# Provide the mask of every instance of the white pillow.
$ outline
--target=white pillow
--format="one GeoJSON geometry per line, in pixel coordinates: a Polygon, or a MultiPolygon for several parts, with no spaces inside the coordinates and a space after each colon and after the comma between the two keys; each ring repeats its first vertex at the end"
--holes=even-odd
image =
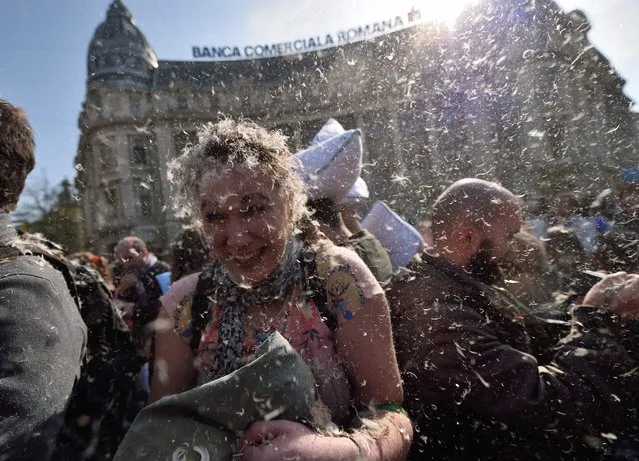
{"type": "Polygon", "coordinates": [[[308,197],[312,199],[328,198],[339,204],[343,200],[360,175],[362,162],[363,150],[360,130],[349,130],[302,151],[293,156],[293,163],[300,176],[305,183],[308,197]]]}
{"type": "Polygon", "coordinates": [[[336,120],[331,118],[327,121],[316,135],[309,144],[309,146],[313,146],[321,143],[333,137],[344,133],[345,131],[342,125],[336,120]]]}
{"type": "Polygon", "coordinates": [[[368,187],[366,182],[360,177],[358,177],[355,183],[348,192],[346,196],[343,201],[345,203],[351,203],[356,202],[361,199],[366,199],[370,196],[368,187]]]}
{"type": "Polygon", "coordinates": [[[376,201],[369,212],[361,221],[361,227],[367,230],[376,237],[388,252],[394,268],[405,266],[421,249],[424,244],[424,241],[420,233],[411,225],[394,212],[383,201],[376,201]]]}

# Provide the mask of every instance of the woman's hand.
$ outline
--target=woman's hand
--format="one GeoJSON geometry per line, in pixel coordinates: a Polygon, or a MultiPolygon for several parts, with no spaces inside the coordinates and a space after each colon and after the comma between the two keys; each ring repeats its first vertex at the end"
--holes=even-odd
{"type": "Polygon", "coordinates": [[[244,442],[248,445],[241,458],[244,461],[272,461],[293,460],[306,461],[319,460],[328,461],[333,460],[338,461],[357,460],[358,449],[350,439],[343,437],[331,437],[319,435],[302,424],[284,420],[256,421],[249,428],[244,437],[244,442]]]}

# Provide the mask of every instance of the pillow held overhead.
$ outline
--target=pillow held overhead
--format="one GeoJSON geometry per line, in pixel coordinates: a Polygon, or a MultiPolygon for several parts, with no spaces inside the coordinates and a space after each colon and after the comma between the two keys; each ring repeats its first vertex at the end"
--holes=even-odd
{"type": "Polygon", "coordinates": [[[341,124],[337,120],[330,118],[322,127],[309,144],[309,147],[319,144],[333,137],[344,133],[346,131],[341,124]]]}
{"type": "Polygon", "coordinates": [[[338,203],[343,200],[360,175],[362,162],[363,150],[360,130],[348,130],[300,152],[293,156],[293,164],[306,186],[306,192],[309,198],[313,199],[328,198],[338,203]]]}
{"type": "Polygon", "coordinates": [[[367,184],[361,176],[357,178],[355,183],[348,192],[346,196],[343,201],[345,203],[353,203],[358,201],[362,199],[368,199],[370,194],[367,184]]]}
{"type": "Polygon", "coordinates": [[[388,251],[392,264],[394,268],[405,266],[421,249],[424,244],[423,238],[417,230],[411,225],[394,212],[383,201],[377,201],[371,208],[369,212],[361,221],[361,227],[367,230],[377,238],[384,248],[388,251]]]}

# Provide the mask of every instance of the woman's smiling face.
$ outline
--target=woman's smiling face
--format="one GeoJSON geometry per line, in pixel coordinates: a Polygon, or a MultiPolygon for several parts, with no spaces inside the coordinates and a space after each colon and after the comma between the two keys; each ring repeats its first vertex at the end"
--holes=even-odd
{"type": "Polygon", "coordinates": [[[277,268],[293,229],[290,207],[283,190],[275,185],[272,179],[260,168],[235,167],[219,172],[215,171],[204,174],[200,182],[200,209],[204,232],[210,241],[213,254],[231,274],[250,285],[256,285],[262,282],[277,268]]]}

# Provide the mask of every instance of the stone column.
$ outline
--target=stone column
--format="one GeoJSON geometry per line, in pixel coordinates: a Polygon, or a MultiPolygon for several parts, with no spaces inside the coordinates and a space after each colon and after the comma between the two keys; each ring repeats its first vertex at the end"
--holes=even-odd
{"type": "Polygon", "coordinates": [[[160,205],[157,209],[161,211],[164,221],[170,221],[174,219],[174,215],[172,211],[171,202],[172,199],[171,188],[168,182],[167,173],[168,169],[167,165],[176,155],[173,139],[173,127],[165,122],[163,122],[155,126],[154,132],[156,145],[157,166],[158,172],[157,176],[158,180],[155,191],[157,195],[156,206],[160,205]],[[163,213],[161,210],[165,207],[163,213]]]}

